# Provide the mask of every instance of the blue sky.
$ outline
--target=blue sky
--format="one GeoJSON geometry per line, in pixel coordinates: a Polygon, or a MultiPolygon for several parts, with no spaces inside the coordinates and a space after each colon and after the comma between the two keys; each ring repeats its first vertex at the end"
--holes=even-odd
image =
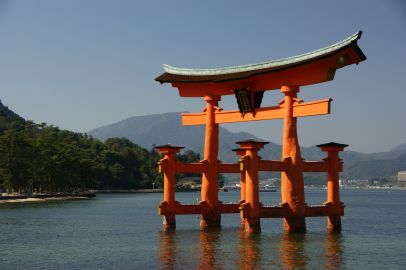
{"type": "MultiPolygon", "coordinates": [[[[350,144],[350,150],[365,152],[386,151],[406,141],[405,107],[406,95],[404,80],[406,76],[406,1],[400,1],[222,1],[162,1],[42,0],[34,1],[24,0],[14,1],[0,0],[0,99],[12,109],[27,119],[56,125],[62,128],[83,132],[133,116],[176,111],[199,111],[205,106],[201,99],[180,98],[176,90],[169,85],[161,85],[152,79],[163,72],[162,63],[182,67],[211,68],[253,63],[295,55],[330,45],[360,30],[365,31],[359,43],[368,58],[365,62],[339,70],[333,82],[301,88],[299,96],[306,101],[330,97],[334,99],[331,115],[299,119],[300,144],[307,146],[332,141],[350,144]]],[[[282,120],[241,124],[229,124],[224,126],[233,131],[248,131],[264,139],[280,143],[282,135],[282,120]]],[[[282,97],[278,91],[267,92],[263,105],[275,105],[282,97]]],[[[227,110],[237,107],[233,96],[223,98],[221,106],[227,110]]]]}

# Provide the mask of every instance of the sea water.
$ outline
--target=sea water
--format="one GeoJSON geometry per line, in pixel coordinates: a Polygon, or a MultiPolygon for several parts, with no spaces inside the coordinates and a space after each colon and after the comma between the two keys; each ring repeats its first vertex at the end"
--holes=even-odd
{"type": "MultiPolygon", "coordinates": [[[[173,232],[162,232],[162,218],[157,215],[157,207],[162,198],[162,194],[119,194],[99,195],[93,200],[27,204],[0,205],[0,269],[217,269],[406,269],[406,191],[398,190],[361,190],[343,189],[341,193],[341,199],[345,204],[345,215],[342,219],[343,230],[341,234],[326,233],[326,218],[307,218],[307,234],[283,234],[281,219],[261,219],[262,234],[249,236],[241,232],[239,214],[222,215],[222,230],[203,231],[199,230],[199,219],[197,215],[177,216],[177,229],[173,232]]],[[[306,200],[308,204],[322,204],[326,199],[326,189],[306,189],[306,200]]],[[[176,200],[185,203],[196,203],[199,199],[199,192],[176,193],[176,200]]],[[[264,205],[277,205],[280,201],[280,193],[260,193],[260,198],[264,205]]],[[[225,203],[239,201],[239,191],[220,192],[220,199],[225,203]]]]}

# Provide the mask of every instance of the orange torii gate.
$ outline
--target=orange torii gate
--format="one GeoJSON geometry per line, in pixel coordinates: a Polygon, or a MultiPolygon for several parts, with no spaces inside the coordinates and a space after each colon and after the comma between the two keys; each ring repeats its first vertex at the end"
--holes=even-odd
{"type": "Polygon", "coordinates": [[[344,207],[339,198],[339,173],[342,169],[342,163],[338,155],[347,145],[335,143],[317,145],[329,155],[322,161],[304,161],[301,156],[297,133],[297,118],[302,117],[329,114],[332,99],[304,102],[297,96],[301,86],[316,84],[332,80],[337,69],[366,60],[365,56],[357,44],[362,32],[360,31],[346,39],[327,47],[305,54],[278,60],[256,64],[216,69],[184,69],[164,65],[165,72],[155,79],[162,83],[170,83],[177,88],[181,97],[202,97],[207,102],[203,113],[182,113],[182,125],[206,125],[204,152],[204,160],[196,163],[180,163],[175,160],[175,156],[183,147],[174,146],[169,144],[156,147],[165,156],[159,163],[159,168],[164,174],[164,200],[159,207],[159,213],[164,216],[164,228],[176,227],[175,215],[190,214],[201,214],[201,227],[219,227],[221,223],[221,214],[230,213],[241,213],[242,224],[248,232],[260,232],[260,218],[284,218],[284,229],[290,231],[306,231],[305,217],[320,216],[328,216],[328,229],[339,231],[342,227],[340,218],[344,213],[344,207]],[[259,159],[258,152],[267,142],[249,140],[237,142],[241,147],[234,152],[241,157],[239,163],[231,164],[223,163],[218,160],[219,136],[219,124],[224,123],[267,120],[284,119],[282,156],[280,161],[259,159]],[[183,205],[175,200],[175,173],[202,173],[201,202],[196,205],[183,205]],[[307,206],[305,202],[303,172],[327,172],[328,176],[327,182],[328,192],[326,204],[317,206],[307,206]],[[264,206],[259,202],[258,171],[281,171],[281,202],[279,206],[264,206]],[[241,173],[241,199],[239,203],[231,204],[223,204],[218,198],[218,173],[241,173]],[[277,106],[261,107],[262,98],[265,91],[279,89],[286,96],[277,106]],[[224,111],[218,106],[222,95],[236,95],[239,110],[224,111]]]}

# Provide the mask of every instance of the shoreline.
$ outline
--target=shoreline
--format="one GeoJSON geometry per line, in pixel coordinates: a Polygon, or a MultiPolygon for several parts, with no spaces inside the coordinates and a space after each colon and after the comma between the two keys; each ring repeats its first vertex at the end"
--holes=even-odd
{"type": "Polygon", "coordinates": [[[59,201],[82,200],[88,200],[97,196],[93,193],[80,193],[78,194],[38,194],[29,196],[25,195],[6,195],[0,196],[0,204],[5,204],[26,203],[31,203],[52,202],[59,201]]]}
{"type": "Polygon", "coordinates": [[[0,205],[3,204],[9,204],[28,203],[33,203],[50,202],[61,201],[80,200],[88,200],[92,199],[88,197],[70,196],[66,196],[64,197],[58,197],[38,198],[34,198],[16,199],[8,199],[0,200],[0,205]]]}
{"type": "Polygon", "coordinates": [[[126,193],[163,193],[163,189],[116,189],[118,190],[113,189],[111,190],[91,190],[92,193],[103,194],[126,193]]]}

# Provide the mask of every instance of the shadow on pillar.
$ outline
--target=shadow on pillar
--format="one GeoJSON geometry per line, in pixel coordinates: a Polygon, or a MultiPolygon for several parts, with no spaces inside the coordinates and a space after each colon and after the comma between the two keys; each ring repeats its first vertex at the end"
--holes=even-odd
{"type": "Polygon", "coordinates": [[[333,233],[340,233],[341,231],[341,217],[336,215],[332,216],[328,216],[327,221],[327,231],[333,233]]]}
{"type": "Polygon", "coordinates": [[[176,227],[176,219],[175,214],[168,214],[163,216],[163,230],[166,231],[170,232],[174,230],[176,227]]]}
{"type": "Polygon", "coordinates": [[[284,229],[289,232],[294,232],[305,233],[306,231],[305,217],[291,217],[289,218],[285,218],[284,221],[284,229]]]}
{"type": "Polygon", "coordinates": [[[216,214],[212,213],[214,214],[202,215],[200,222],[200,226],[202,230],[209,230],[212,228],[221,228],[221,216],[220,214],[216,214]]]}
{"type": "Polygon", "coordinates": [[[245,225],[245,229],[246,233],[253,234],[257,234],[261,233],[261,230],[260,219],[258,218],[254,219],[250,219],[245,225]]]}
{"type": "Polygon", "coordinates": [[[293,216],[285,217],[283,220],[283,224],[284,230],[288,233],[305,233],[306,231],[306,226],[305,217],[303,216],[291,215],[293,216]]]}
{"type": "Polygon", "coordinates": [[[200,219],[200,226],[202,230],[210,231],[215,230],[221,228],[221,214],[219,210],[220,205],[216,207],[213,208],[209,206],[207,202],[203,201],[199,203],[202,207],[202,213],[200,219]]]}

